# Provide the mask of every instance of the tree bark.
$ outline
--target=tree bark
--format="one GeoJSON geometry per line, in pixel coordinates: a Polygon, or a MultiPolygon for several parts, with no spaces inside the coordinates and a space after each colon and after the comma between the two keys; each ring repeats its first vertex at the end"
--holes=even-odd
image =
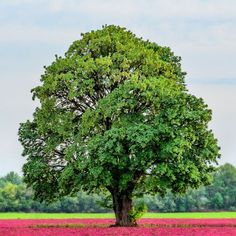
{"type": "Polygon", "coordinates": [[[116,221],[115,226],[137,226],[137,225],[136,221],[129,216],[129,213],[132,208],[132,199],[128,194],[124,194],[115,192],[112,193],[113,203],[113,208],[115,213],[116,221]]]}

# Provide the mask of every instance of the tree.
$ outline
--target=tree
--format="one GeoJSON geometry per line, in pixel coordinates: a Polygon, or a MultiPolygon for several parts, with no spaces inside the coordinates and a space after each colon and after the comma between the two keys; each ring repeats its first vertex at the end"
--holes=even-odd
{"type": "Polygon", "coordinates": [[[22,183],[22,180],[20,176],[16,173],[12,171],[10,172],[4,177],[5,181],[10,182],[10,183],[18,185],[22,183]]]}
{"type": "Polygon", "coordinates": [[[208,198],[212,200],[209,203],[209,207],[215,209],[219,209],[224,210],[233,209],[235,208],[236,200],[236,168],[232,165],[228,163],[226,163],[218,168],[217,172],[214,173],[214,181],[212,185],[207,187],[208,198]]]}
{"type": "Polygon", "coordinates": [[[208,129],[208,123],[211,119],[211,112],[202,99],[189,94],[184,81],[185,73],[181,71],[180,57],[175,56],[169,47],[163,47],[137,37],[132,33],[123,28],[111,25],[98,30],[83,34],[81,39],[73,43],[63,57],[56,56],[55,61],[45,68],[45,72],[41,78],[42,84],[32,90],[34,99],[39,99],[41,106],[37,108],[33,116],[33,120],[20,124],[19,139],[24,148],[23,155],[27,157],[27,161],[23,168],[25,182],[34,189],[36,198],[43,200],[50,200],[74,193],[82,189],[88,192],[101,191],[109,191],[112,197],[114,210],[116,217],[116,225],[123,226],[136,225],[135,219],[128,215],[133,210],[132,197],[145,193],[159,192],[164,195],[168,189],[175,193],[186,191],[188,187],[196,188],[202,184],[210,183],[210,174],[214,169],[213,164],[217,162],[219,148],[211,130],[208,129]]]}

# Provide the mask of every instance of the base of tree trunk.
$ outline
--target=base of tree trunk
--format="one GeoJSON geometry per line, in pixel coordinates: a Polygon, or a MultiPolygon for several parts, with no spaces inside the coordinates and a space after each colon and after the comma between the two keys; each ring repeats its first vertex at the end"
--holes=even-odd
{"type": "Polygon", "coordinates": [[[132,198],[127,194],[117,193],[113,193],[112,198],[113,196],[113,208],[115,213],[116,221],[114,226],[112,227],[136,227],[137,225],[137,224],[136,220],[131,218],[129,214],[132,209],[132,198]]]}
{"type": "Polygon", "coordinates": [[[127,225],[121,224],[123,225],[119,224],[115,224],[108,226],[111,227],[139,227],[139,225],[135,222],[136,223],[132,223],[127,225]]]}

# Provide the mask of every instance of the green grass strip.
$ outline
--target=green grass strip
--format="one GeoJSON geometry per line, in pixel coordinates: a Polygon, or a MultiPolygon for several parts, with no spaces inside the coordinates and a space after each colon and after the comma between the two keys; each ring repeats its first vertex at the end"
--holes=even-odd
{"type": "MultiPolygon", "coordinates": [[[[102,218],[105,219],[114,218],[114,214],[112,213],[0,213],[0,219],[68,219],[73,218],[86,219],[91,218],[98,219],[102,218]]],[[[217,218],[221,219],[226,218],[236,218],[236,212],[196,212],[192,213],[146,213],[143,218],[193,218],[200,219],[213,218],[217,219],[217,218]]]]}
{"type": "Polygon", "coordinates": [[[236,218],[236,212],[185,212],[183,213],[146,213],[144,216],[144,218],[190,218],[203,219],[212,218],[216,219],[229,218],[236,218]]]}
{"type": "Polygon", "coordinates": [[[78,218],[82,219],[93,218],[97,219],[102,218],[114,218],[114,214],[110,213],[0,213],[0,219],[63,219],[78,218]]]}

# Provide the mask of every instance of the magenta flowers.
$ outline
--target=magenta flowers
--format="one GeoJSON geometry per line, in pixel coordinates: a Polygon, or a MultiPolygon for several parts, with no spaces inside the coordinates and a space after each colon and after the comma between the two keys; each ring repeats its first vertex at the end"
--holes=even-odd
{"type": "Polygon", "coordinates": [[[61,236],[73,235],[86,236],[100,236],[113,235],[140,236],[169,235],[173,236],[202,235],[206,236],[231,235],[229,236],[236,235],[236,219],[143,219],[139,221],[139,227],[108,227],[115,222],[111,219],[59,219],[61,220],[53,219],[42,220],[0,220],[0,236],[4,235],[13,236],[33,236],[31,235],[44,236],[54,235],[61,236]]]}

